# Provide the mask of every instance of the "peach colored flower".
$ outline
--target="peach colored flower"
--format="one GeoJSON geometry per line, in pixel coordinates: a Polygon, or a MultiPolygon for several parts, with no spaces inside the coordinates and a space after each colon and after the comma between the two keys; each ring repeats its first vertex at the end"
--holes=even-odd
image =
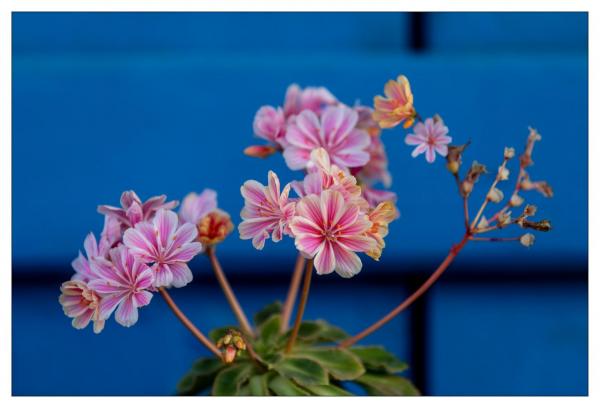
{"type": "Polygon", "coordinates": [[[222,241],[230,234],[234,227],[229,214],[219,209],[215,209],[203,217],[198,224],[198,241],[202,243],[204,247],[211,245],[214,245],[222,241]]]}
{"type": "Polygon", "coordinates": [[[100,318],[100,296],[93,290],[89,288],[86,283],[76,280],[73,280],[62,283],[61,287],[61,294],[59,298],[59,302],[62,306],[64,312],[68,317],[73,318],[72,324],[75,329],[83,329],[88,326],[89,322],[93,320],[93,331],[97,334],[103,330],[105,324],[105,320],[100,318]]]}
{"type": "Polygon", "coordinates": [[[405,121],[404,128],[410,127],[414,121],[416,114],[413,104],[413,96],[408,79],[401,74],[396,81],[391,80],[386,83],[384,90],[386,97],[376,96],[374,99],[375,110],[373,114],[373,119],[377,122],[381,128],[392,128],[405,121]]]}
{"type": "Polygon", "coordinates": [[[385,246],[384,238],[388,235],[388,225],[397,218],[398,212],[394,204],[390,201],[386,201],[381,203],[368,214],[368,218],[372,223],[371,228],[367,231],[367,235],[372,238],[373,238],[376,243],[366,254],[375,260],[379,260],[383,249],[385,246]]]}

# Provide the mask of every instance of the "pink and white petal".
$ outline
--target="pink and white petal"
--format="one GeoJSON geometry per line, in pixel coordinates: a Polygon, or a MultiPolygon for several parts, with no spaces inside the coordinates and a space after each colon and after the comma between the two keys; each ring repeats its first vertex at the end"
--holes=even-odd
{"type": "Polygon", "coordinates": [[[153,267],[155,279],[154,280],[154,287],[158,287],[169,286],[171,285],[173,279],[173,275],[170,268],[168,264],[155,264],[153,267]]]}
{"type": "Polygon", "coordinates": [[[186,222],[177,229],[172,237],[172,241],[170,244],[170,248],[175,249],[187,243],[191,242],[197,238],[198,232],[196,225],[186,222]]]}
{"type": "Polygon", "coordinates": [[[146,265],[139,265],[142,267],[141,272],[136,275],[135,280],[135,287],[138,289],[144,289],[152,287],[155,279],[154,272],[151,268],[146,265]]]}
{"type": "Polygon", "coordinates": [[[443,144],[436,144],[435,147],[435,151],[443,157],[444,157],[447,155],[448,151],[448,146],[443,144]]]}
{"type": "Polygon", "coordinates": [[[135,228],[130,228],[126,230],[123,236],[123,242],[127,248],[131,251],[133,255],[142,259],[147,262],[158,258],[155,231],[153,225],[147,222],[141,222],[137,224],[135,228]]]}
{"type": "Polygon", "coordinates": [[[378,112],[384,111],[385,112],[390,112],[394,110],[396,108],[397,104],[398,103],[393,100],[387,99],[380,96],[375,96],[374,101],[374,105],[376,110],[373,114],[374,121],[379,119],[375,119],[377,116],[378,112]]]}
{"type": "Polygon", "coordinates": [[[305,168],[310,159],[310,154],[311,150],[294,146],[290,146],[285,149],[283,153],[284,158],[287,166],[292,170],[300,170],[305,168]]]}
{"type": "Polygon", "coordinates": [[[102,298],[99,307],[99,318],[103,320],[107,320],[113,312],[126,295],[120,296],[109,296],[102,298]]]}
{"type": "Polygon", "coordinates": [[[137,202],[133,202],[130,207],[126,210],[126,215],[129,220],[131,225],[134,226],[139,222],[143,220],[143,213],[142,206],[137,202]]]}
{"type": "Polygon", "coordinates": [[[321,136],[323,145],[335,145],[341,142],[356,125],[358,118],[357,112],[345,106],[330,106],[325,109],[322,116],[322,129],[321,136]]]}
{"type": "Polygon", "coordinates": [[[120,324],[125,327],[129,327],[133,325],[137,322],[138,318],[138,311],[134,304],[131,296],[127,296],[120,304],[117,309],[115,313],[115,320],[120,324]]]}
{"type": "Polygon", "coordinates": [[[185,286],[193,280],[193,276],[191,271],[187,264],[183,263],[174,263],[169,265],[173,276],[172,285],[176,288],[180,288],[185,286]]]}
{"type": "Polygon", "coordinates": [[[252,204],[258,206],[263,205],[266,200],[265,191],[265,186],[255,180],[248,180],[241,186],[240,191],[242,196],[245,200],[246,204],[252,204]]]}
{"type": "Polygon", "coordinates": [[[115,285],[127,285],[127,280],[125,276],[123,276],[121,271],[115,267],[113,263],[105,259],[101,258],[98,258],[91,262],[90,261],[90,266],[94,280],[99,279],[106,281],[111,281],[115,285]]]}
{"type": "Polygon", "coordinates": [[[353,236],[360,235],[364,233],[372,226],[372,222],[368,218],[368,217],[363,214],[360,214],[352,224],[344,225],[340,225],[341,229],[339,232],[339,236],[353,236]]]}
{"type": "Polygon", "coordinates": [[[354,129],[349,132],[346,137],[340,140],[336,145],[335,151],[339,154],[351,153],[360,150],[365,150],[370,146],[371,142],[371,137],[365,131],[358,129],[354,129]]]}
{"type": "Polygon", "coordinates": [[[133,294],[134,301],[136,306],[139,307],[147,306],[150,302],[153,296],[152,292],[146,291],[140,291],[142,292],[137,292],[133,294]]]}
{"type": "Polygon", "coordinates": [[[169,252],[164,260],[169,263],[174,262],[188,262],[203,250],[203,245],[199,242],[191,242],[183,245],[169,252]]]}
{"type": "Polygon", "coordinates": [[[324,244],[324,240],[322,236],[320,236],[309,234],[304,234],[302,235],[297,235],[295,238],[295,245],[298,250],[299,251],[306,254],[311,258],[314,257],[317,252],[324,244]]]}
{"type": "Polygon", "coordinates": [[[321,195],[320,207],[322,215],[323,225],[331,227],[337,225],[338,220],[340,219],[344,212],[344,199],[341,193],[337,191],[333,190],[325,190],[321,195]]]}
{"type": "Polygon", "coordinates": [[[344,152],[336,152],[332,154],[332,159],[335,164],[343,168],[350,168],[359,167],[363,166],[367,164],[370,158],[370,154],[365,151],[359,150],[351,151],[347,150],[344,152]]]}
{"type": "Polygon", "coordinates": [[[276,173],[269,169],[268,176],[268,186],[266,190],[266,194],[269,199],[271,203],[275,204],[279,202],[280,190],[280,184],[279,179],[276,173]]]}
{"type": "Polygon", "coordinates": [[[105,205],[101,205],[97,207],[97,211],[101,214],[108,216],[114,217],[122,223],[127,226],[131,226],[128,218],[127,218],[125,210],[116,207],[105,205]]]}
{"type": "Polygon", "coordinates": [[[263,230],[252,238],[252,243],[255,249],[259,250],[263,250],[265,242],[268,237],[269,237],[269,233],[268,232],[263,230]]]}
{"type": "Polygon", "coordinates": [[[159,209],[156,214],[153,220],[153,224],[155,228],[158,232],[158,240],[162,248],[167,248],[169,244],[171,237],[176,230],[178,226],[179,221],[176,213],[172,211],[168,211],[163,209],[159,209]]]}
{"type": "Polygon", "coordinates": [[[97,319],[99,320],[94,320],[93,325],[93,332],[96,334],[98,334],[102,332],[105,326],[105,320],[101,320],[97,319]]]}
{"type": "Polygon", "coordinates": [[[420,145],[419,145],[412,151],[411,156],[414,158],[421,154],[425,152],[428,148],[427,144],[422,144],[420,145]]]}
{"type": "Polygon", "coordinates": [[[452,142],[452,138],[448,136],[437,136],[435,140],[436,144],[448,144],[452,142]]]}
{"type": "Polygon", "coordinates": [[[89,323],[90,322],[94,312],[93,309],[87,309],[84,313],[74,318],[72,322],[72,326],[77,329],[84,329],[89,323]]]}
{"type": "MultiPolygon", "coordinates": [[[[319,137],[321,125],[317,116],[315,113],[309,110],[305,110],[300,112],[296,117],[295,125],[290,126],[288,133],[293,127],[297,127],[304,136],[306,141],[312,142],[312,146],[314,147],[319,144],[319,137]]],[[[288,141],[292,142],[288,138],[288,141]]],[[[287,140],[287,134],[286,137],[287,140]]]]}
{"type": "Polygon", "coordinates": [[[344,236],[338,237],[338,243],[346,249],[350,251],[357,252],[367,252],[373,248],[377,244],[373,239],[366,236],[357,235],[355,236],[344,236]]]}
{"type": "Polygon", "coordinates": [[[245,240],[250,239],[254,237],[259,234],[261,234],[265,231],[270,231],[274,228],[278,221],[272,217],[263,217],[259,218],[248,219],[243,221],[238,225],[238,230],[240,234],[240,238],[245,240]]]}
{"type": "Polygon", "coordinates": [[[336,224],[342,231],[347,228],[353,226],[356,222],[360,212],[360,208],[355,205],[347,205],[343,210],[341,215],[337,221],[336,224]]]}
{"type": "Polygon", "coordinates": [[[426,155],[426,161],[430,163],[433,163],[435,160],[435,152],[433,147],[429,146],[428,146],[425,153],[426,155]]]}
{"type": "Polygon", "coordinates": [[[426,142],[428,140],[421,134],[410,134],[405,137],[405,143],[408,145],[412,145],[414,146],[419,145],[426,142]]]}
{"type": "Polygon", "coordinates": [[[88,282],[88,287],[103,297],[107,296],[116,295],[122,295],[128,292],[129,288],[127,286],[123,286],[113,281],[109,281],[102,279],[96,279],[88,282]]]}
{"type": "Polygon", "coordinates": [[[318,250],[314,259],[314,264],[317,274],[328,274],[334,271],[336,264],[336,262],[332,245],[329,241],[323,241],[322,247],[318,250]]]}
{"type": "Polygon", "coordinates": [[[314,194],[319,195],[323,190],[323,176],[320,171],[319,172],[311,173],[305,176],[303,184],[303,188],[304,194],[297,194],[301,197],[305,195],[314,194]]]}
{"type": "Polygon", "coordinates": [[[322,229],[315,222],[310,219],[306,218],[302,216],[294,216],[290,223],[290,228],[294,234],[299,236],[304,235],[318,236],[322,236],[322,229]]]}
{"type": "Polygon", "coordinates": [[[334,245],[333,248],[336,261],[336,265],[335,270],[341,277],[346,278],[350,278],[354,276],[359,273],[362,267],[362,263],[360,259],[354,252],[346,250],[346,249],[339,245],[334,245]]]}
{"type": "Polygon", "coordinates": [[[323,222],[323,217],[321,209],[321,199],[316,194],[311,194],[306,196],[299,201],[296,206],[296,215],[303,217],[311,221],[321,229],[323,222]]]}
{"type": "Polygon", "coordinates": [[[316,135],[311,134],[307,134],[301,129],[296,125],[291,125],[287,130],[285,137],[285,140],[292,146],[310,150],[314,148],[320,144],[316,136],[319,132],[317,131],[316,135]]]}
{"type": "Polygon", "coordinates": [[[93,233],[90,232],[86,237],[84,241],[84,248],[88,259],[98,256],[98,247],[96,239],[93,233]]]}

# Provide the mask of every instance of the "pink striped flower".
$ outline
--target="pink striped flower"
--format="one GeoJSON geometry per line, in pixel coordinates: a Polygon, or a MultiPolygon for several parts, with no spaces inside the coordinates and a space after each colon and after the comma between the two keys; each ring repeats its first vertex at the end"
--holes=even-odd
{"type": "Polygon", "coordinates": [[[135,226],[138,222],[150,220],[159,209],[163,208],[168,210],[177,206],[179,202],[175,201],[166,202],[166,195],[152,197],[143,203],[134,191],[130,190],[122,193],[120,201],[122,208],[106,205],[102,205],[98,207],[98,212],[102,214],[112,216],[119,220],[125,228],[135,226]]]}
{"type": "Polygon", "coordinates": [[[339,191],[325,190],[319,196],[311,194],[301,199],[296,206],[296,213],[290,224],[290,228],[295,237],[296,248],[309,258],[314,258],[314,264],[318,274],[329,274],[335,270],[342,277],[349,278],[359,273],[362,267],[362,262],[355,252],[369,252],[377,243],[366,235],[372,225],[367,216],[361,212],[358,206],[346,203],[343,196],[339,191]]]}
{"type": "Polygon", "coordinates": [[[263,106],[258,111],[255,116],[253,123],[253,130],[256,135],[278,146],[286,145],[285,139],[286,125],[286,120],[282,108],[275,108],[271,106],[263,106]]]}
{"type": "Polygon", "coordinates": [[[241,212],[242,222],[237,226],[242,240],[252,239],[252,245],[260,251],[264,246],[265,240],[271,236],[273,242],[279,242],[285,234],[289,233],[288,223],[294,212],[295,202],[289,199],[290,184],[286,185],[281,192],[279,179],[273,171],[268,172],[268,186],[265,186],[257,181],[253,180],[246,181],[241,188],[241,193],[245,201],[245,205],[241,212]]]}
{"type": "Polygon", "coordinates": [[[71,264],[76,273],[72,276],[72,280],[87,282],[94,277],[93,273],[90,266],[90,262],[97,258],[106,258],[111,247],[120,242],[122,238],[120,222],[113,217],[109,216],[105,216],[105,223],[100,238],[99,244],[91,231],[85,238],[84,243],[85,257],[80,251],[78,256],[71,264]]]}
{"type": "Polygon", "coordinates": [[[84,329],[93,320],[93,331],[97,334],[103,330],[106,321],[100,317],[100,296],[94,290],[90,289],[86,283],[78,280],[72,280],[63,283],[61,286],[61,294],[59,298],[59,302],[62,306],[65,314],[72,319],[72,326],[77,329],[84,329]]]}
{"type": "Polygon", "coordinates": [[[200,195],[194,192],[190,193],[185,197],[179,210],[179,216],[182,222],[188,222],[197,225],[203,217],[204,217],[209,213],[217,208],[217,192],[211,189],[204,189],[200,195]]]}
{"type": "Polygon", "coordinates": [[[369,160],[369,153],[366,151],[370,143],[370,137],[365,131],[355,128],[359,117],[355,111],[345,106],[328,106],[320,117],[310,110],[305,110],[296,116],[295,123],[289,126],[286,136],[290,146],[285,149],[283,154],[288,167],[293,170],[299,170],[309,167],[310,157],[312,151],[320,147],[326,150],[332,162],[342,168],[348,168],[364,166],[369,160]]]}
{"type": "Polygon", "coordinates": [[[151,222],[145,221],[137,223],[135,227],[127,230],[124,235],[123,241],[134,256],[144,263],[151,264],[155,275],[154,287],[168,286],[182,287],[190,283],[193,277],[187,264],[194,256],[201,252],[202,246],[199,242],[195,242],[198,233],[196,225],[189,223],[180,224],[176,213],[162,208],[157,211],[155,216],[151,222]]]}
{"type": "Polygon", "coordinates": [[[414,134],[407,135],[405,139],[406,144],[417,146],[411,154],[412,158],[424,153],[428,163],[434,163],[436,152],[444,158],[448,152],[448,144],[453,140],[448,135],[448,129],[441,120],[435,120],[431,118],[427,118],[424,123],[422,122],[417,123],[413,128],[414,134]]]}
{"type": "Polygon", "coordinates": [[[97,278],[89,282],[88,287],[101,296],[99,307],[99,312],[101,320],[107,320],[116,308],[115,320],[120,324],[126,327],[134,325],[138,319],[138,308],[148,305],[153,296],[150,291],[153,287],[154,274],[148,266],[136,259],[131,252],[125,246],[121,245],[110,251],[110,260],[100,259],[92,263],[92,268],[96,270],[97,278]]]}

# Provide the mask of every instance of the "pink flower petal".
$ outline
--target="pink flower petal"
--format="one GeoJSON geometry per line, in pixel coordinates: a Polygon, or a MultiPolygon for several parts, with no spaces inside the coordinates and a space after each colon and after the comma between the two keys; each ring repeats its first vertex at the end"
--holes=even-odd
{"type": "Polygon", "coordinates": [[[158,254],[156,250],[156,234],[153,225],[147,222],[139,222],[135,228],[130,228],[124,232],[123,242],[132,253],[146,262],[151,262],[157,258],[158,254]]]}
{"type": "Polygon", "coordinates": [[[332,272],[335,268],[336,264],[335,257],[332,245],[329,241],[324,241],[321,249],[317,253],[314,259],[314,264],[317,274],[328,274],[332,272]]]}
{"type": "Polygon", "coordinates": [[[259,206],[263,204],[266,200],[266,197],[264,193],[264,186],[260,183],[254,180],[249,180],[244,183],[240,189],[241,194],[246,201],[251,204],[259,206]]]}
{"type": "Polygon", "coordinates": [[[115,320],[120,324],[125,327],[129,327],[133,325],[137,322],[138,318],[138,309],[134,306],[132,297],[127,296],[120,304],[117,309],[115,313],[115,320]]]}
{"type": "Polygon", "coordinates": [[[167,258],[164,260],[170,263],[177,262],[188,262],[194,257],[201,252],[203,248],[201,243],[197,242],[191,242],[185,244],[169,253],[167,258]]]}
{"type": "Polygon", "coordinates": [[[147,306],[150,302],[153,296],[154,295],[150,292],[146,291],[141,291],[143,292],[138,292],[134,294],[133,295],[133,299],[137,307],[147,306]]]}
{"type": "Polygon", "coordinates": [[[284,150],[283,155],[287,166],[292,170],[300,170],[305,168],[310,159],[310,151],[309,149],[291,146],[284,150]]]}
{"type": "Polygon", "coordinates": [[[433,147],[429,146],[428,145],[425,152],[426,156],[426,161],[430,163],[433,163],[435,159],[435,152],[433,147]]]}
{"type": "Polygon", "coordinates": [[[173,275],[168,265],[166,264],[155,264],[153,267],[155,279],[154,282],[154,286],[157,287],[170,286],[173,279],[173,275]]]}
{"type": "Polygon", "coordinates": [[[168,211],[163,209],[159,209],[154,217],[153,224],[155,228],[158,232],[158,240],[162,248],[167,248],[169,243],[174,233],[178,226],[178,218],[176,213],[172,211],[168,211]]]}
{"type": "Polygon", "coordinates": [[[169,265],[173,276],[172,285],[177,288],[180,288],[185,286],[193,280],[193,276],[191,271],[187,264],[183,263],[174,263],[169,265]]]}
{"type": "Polygon", "coordinates": [[[427,149],[428,148],[426,144],[420,144],[412,151],[411,155],[413,158],[425,152],[427,149]]]}
{"type": "Polygon", "coordinates": [[[320,209],[323,216],[323,222],[325,227],[331,227],[337,225],[338,221],[343,214],[344,204],[344,199],[341,193],[337,191],[333,190],[325,190],[321,195],[320,209]]]}
{"type": "Polygon", "coordinates": [[[340,276],[345,278],[349,278],[359,273],[362,267],[362,263],[359,257],[353,252],[345,249],[339,245],[334,245],[333,248],[335,260],[335,270],[340,276]]]}

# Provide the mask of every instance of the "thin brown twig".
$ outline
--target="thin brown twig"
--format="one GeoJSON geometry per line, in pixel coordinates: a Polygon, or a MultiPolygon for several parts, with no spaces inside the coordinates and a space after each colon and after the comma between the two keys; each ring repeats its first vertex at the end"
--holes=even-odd
{"type": "Polygon", "coordinates": [[[249,336],[253,336],[253,330],[229,283],[217,258],[214,247],[209,246],[206,251],[217,279],[224,293],[226,298],[238,321],[242,330],[249,336]]]}
{"type": "Polygon", "coordinates": [[[459,243],[453,246],[444,260],[426,281],[412,294],[386,315],[359,333],[341,342],[338,347],[343,348],[349,347],[376,331],[390,321],[407,308],[424,294],[439,278],[448,267],[460,251],[469,240],[471,235],[468,231],[459,243]]]}
{"type": "Polygon", "coordinates": [[[282,319],[280,329],[281,333],[285,332],[289,327],[289,323],[294,305],[296,300],[305,264],[305,258],[299,253],[296,261],[290,284],[286,298],[282,310],[282,319]]]}
{"type": "Polygon", "coordinates": [[[285,349],[285,353],[289,353],[293,347],[297,337],[302,320],[308,298],[312,274],[313,266],[313,260],[309,259],[306,263],[305,271],[304,275],[302,291],[293,329],[285,349]]]}
{"type": "Polygon", "coordinates": [[[176,316],[189,331],[206,347],[221,360],[222,357],[221,353],[215,345],[195,326],[179,308],[169,294],[165,288],[159,287],[158,289],[162,296],[165,300],[167,304],[176,316]]]}
{"type": "Polygon", "coordinates": [[[495,178],[486,195],[485,199],[472,222],[470,226],[471,230],[475,228],[486,207],[490,200],[489,197],[490,193],[492,192],[500,180],[500,174],[506,167],[508,160],[509,159],[505,158],[504,159],[501,166],[495,178]]]}
{"type": "Polygon", "coordinates": [[[522,237],[512,237],[508,238],[500,237],[471,237],[470,240],[473,241],[477,241],[498,242],[517,241],[522,237]]]}

